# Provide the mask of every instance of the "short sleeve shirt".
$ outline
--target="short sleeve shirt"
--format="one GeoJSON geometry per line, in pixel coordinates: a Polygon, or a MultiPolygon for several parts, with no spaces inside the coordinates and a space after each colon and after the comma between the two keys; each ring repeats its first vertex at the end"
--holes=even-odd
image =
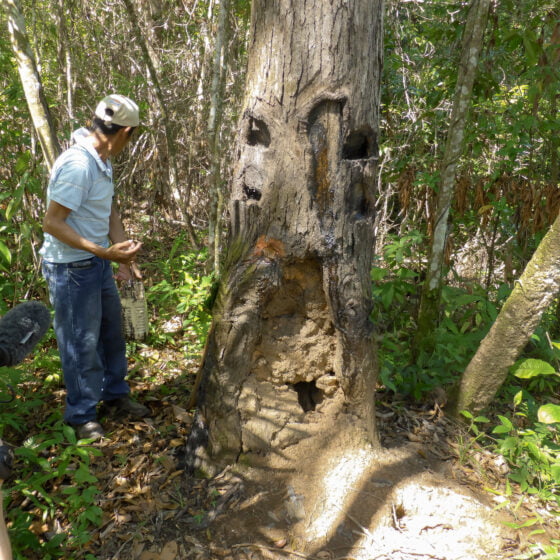
{"type": "MultiPolygon", "coordinates": [[[[53,167],[47,191],[47,208],[51,200],[71,210],[65,222],[83,237],[103,247],[109,247],[109,220],[114,192],[111,164],[109,160],[103,162],[93,145],[87,129],[80,129],[73,134],[75,144],[58,157],[53,167]]],[[[92,253],[71,247],[46,232],[43,245],[40,252],[46,261],[57,263],[67,263],[92,258],[92,253]]]]}

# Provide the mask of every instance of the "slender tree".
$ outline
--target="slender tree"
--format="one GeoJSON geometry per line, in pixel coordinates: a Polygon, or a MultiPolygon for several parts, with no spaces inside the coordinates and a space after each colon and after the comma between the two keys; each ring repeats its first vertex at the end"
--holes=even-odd
{"type": "Polygon", "coordinates": [[[227,23],[229,7],[229,0],[223,0],[219,1],[218,30],[215,41],[209,115],[207,129],[211,158],[209,175],[211,198],[211,205],[209,223],[209,236],[210,262],[215,273],[219,276],[220,268],[220,258],[221,225],[224,202],[221,169],[220,127],[222,122],[223,110],[223,84],[225,77],[224,69],[226,56],[227,40],[227,23]]]}
{"type": "Polygon", "coordinates": [[[423,286],[418,319],[417,333],[414,344],[416,354],[422,349],[432,349],[433,333],[438,321],[444,263],[445,249],[449,229],[448,224],[449,214],[455,191],[457,164],[463,152],[463,139],[478,62],[483,45],[483,38],[491,0],[472,0],[469,10],[463,37],[461,56],[450,121],[441,169],[434,228],[426,276],[423,286]]]}
{"type": "MultiPolygon", "coordinates": [[[[177,178],[176,150],[174,142],[174,135],[168,115],[166,100],[161,86],[159,77],[156,69],[159,63],[154,57],[153,49],[149,48],[141,26],[132,0],[123,0],[130,20],[131,26],[141,50],[143,57],[155,94],[162,123],[165,130],[164,136],[168,162],[167,168],[168,172],[168,188],[175,203],[173,208],[178,211],[182,211],[183,207],[181,194],[178,187],[177,178]]],[[[190,234],[191,228],[187,228],[190,234]]]]}
{"type": "Polygon", "coordinates": [[[508,369],[520,355],[540,321],[543,314],[553,301],[560,290],[560,215],[554,223],[538,247],[500,312],[491,329],[481,344],[462,376],[453,410],[455,414],[465,409],[475,413],[483,409],[492,401],[496,393],[507,377],[508,369]]]}
{"type": "MultiPolygon", "coordinates": [[[[65,75],[66,95],[66,100],[68,116],[70,120],[74,120],[74,105],[73,101],[74,89],[73,64],[69,42],[69,37],[66,19],[67,15],[65,12],[65,0],[58,0],[56,16],[57,16],[57,26],[59,31],[58,50],[58,57],[60,66],[65,75]]],[[[61,80],[59,83],[59,90],[58,97],[62,99],[64,96],[62,84],[65,83],[61,80]]],[[[66,9],[68,9],[67,3],[66,1],[66,9]]]]}
{"type": "Polygon", "coordinates": [[[56,158],[60,152],[60,148],[53,123],[44,94],[34,55],[30,45],[25,26],[25,22],[19,0],[5,0],[5,6],[8,17],[8,29],[14,54],[16,59],[19,72],[32,120],[40,142],[47,166],[51,168],[56,158]]]}

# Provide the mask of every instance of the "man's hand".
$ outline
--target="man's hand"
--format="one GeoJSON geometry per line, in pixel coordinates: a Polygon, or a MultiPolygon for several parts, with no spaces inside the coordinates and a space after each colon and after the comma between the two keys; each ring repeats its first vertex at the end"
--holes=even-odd
{"type": "Polygon", "coordinates": [[[110,246],[105,252],[103,256],[105,259],[129,266],[135,259],[142,246],[142,243],[129,240],[117,243],[110,246]]]}

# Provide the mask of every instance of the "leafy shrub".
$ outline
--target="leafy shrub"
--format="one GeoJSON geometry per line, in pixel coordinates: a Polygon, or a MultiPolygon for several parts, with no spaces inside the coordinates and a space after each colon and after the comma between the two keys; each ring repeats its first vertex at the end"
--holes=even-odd
{"type": "MultiPolygon", "coordinates": [[[[206,250],[199,253],[184,251],[183,247],[188,246],[183,236],[179,236],[174,242],[168,257],[162,262],[158,263],[157,275],[159,280],[146,290],[149,306],[158,310],[158,324],[171,319],[180,319],[183,335],[198,341],[197,349],[204,344],[211,317],[206,305],[214,280],[213,275],[205,272],[204,268],[206,257],[206,250]]],[[[151,332],[152,341],[163,344],[171,341],[161,330],[151,332]]]]}
{"type": "Polygon", "coordinates": [[[374,307],[371,318],[378,332],[380,367],[380,380],[383,386],[390,390],[419,400],[434,388],[454,383],[467,364],[498,313],[498,309],[510,290],[506,285],[500,287],[491,299],[486,289],[477,285],[465,287],[447,285],[443,287],[441,305],[441,321],[434,334],[435,339],[434,352],[412,356],[411,342],[416,332],[416,319],[422,286],[422,279],[414,262],[416,256],[421,250],[423,238],[417,231],[409,235],[391,239],[384,249],[383,266],[374,266],[371,273],[374,307]]]}
{"type": "Polygon", "coordinates": [[[101,509],[97,504],[99,491],[95,484],[98,480],[90,471],[92,457],[101,456],[101,451],[77,440],[73,429],[62,421],[61,415],[57,412],[41,426],[41,433],[29,437],[15,451],[19,471],[13,483],[6,489],[9,494],[17,498],[9,508],[8,517],[12,524],[10,534],[13,548],[16,554],[29,550],[40,551],[44,558],[56,558],[66,556],[63,547],[79,548],[90,540],[89,527],[101,523],[101,509]],[[37,518],[50,527],[62,510],[69,525],[59,532],[51,530],[47,534],[48,538],[39,538],[34,530],[29,529],[37,518]]]}
{"type": "Polygon", "coordinates": [[[37,557],[43,559],[72,558],[70,551],[80,549],[89,541],[92,525],[100,525],[102,512],[97,503],[98,497],[97,479],[91,472],[92,460],[102,452],[83,441],[77,441],[74,430],[63,422],[61,409],[48,413],[53,389],[59,382],[55,373],[59,367],[59,360],[50,338],[46,337],[42,342],[43,351],[38,349],[34,362],[14,368],[1,367],[0,394],[3,401],[10,392],[8,385],[15,387],[16,399],[0,406],[0,436],[15,446],[14,474],[3,486],[6,504],[6,515],[15,558],[37,557]],[[41,366],[41,379],[37,378],[37,366],[41,366]]]}

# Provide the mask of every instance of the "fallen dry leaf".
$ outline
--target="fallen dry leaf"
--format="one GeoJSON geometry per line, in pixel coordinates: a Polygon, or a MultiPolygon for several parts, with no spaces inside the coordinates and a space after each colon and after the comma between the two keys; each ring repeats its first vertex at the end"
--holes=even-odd
{"type": "Polygon", "coordinates": [[[176,560],[178,553],[178,546],[176,541],[167,542],[160,553],[155,549],[151,549],[142,553],[139,558],[139,560],[176,560]]]}

